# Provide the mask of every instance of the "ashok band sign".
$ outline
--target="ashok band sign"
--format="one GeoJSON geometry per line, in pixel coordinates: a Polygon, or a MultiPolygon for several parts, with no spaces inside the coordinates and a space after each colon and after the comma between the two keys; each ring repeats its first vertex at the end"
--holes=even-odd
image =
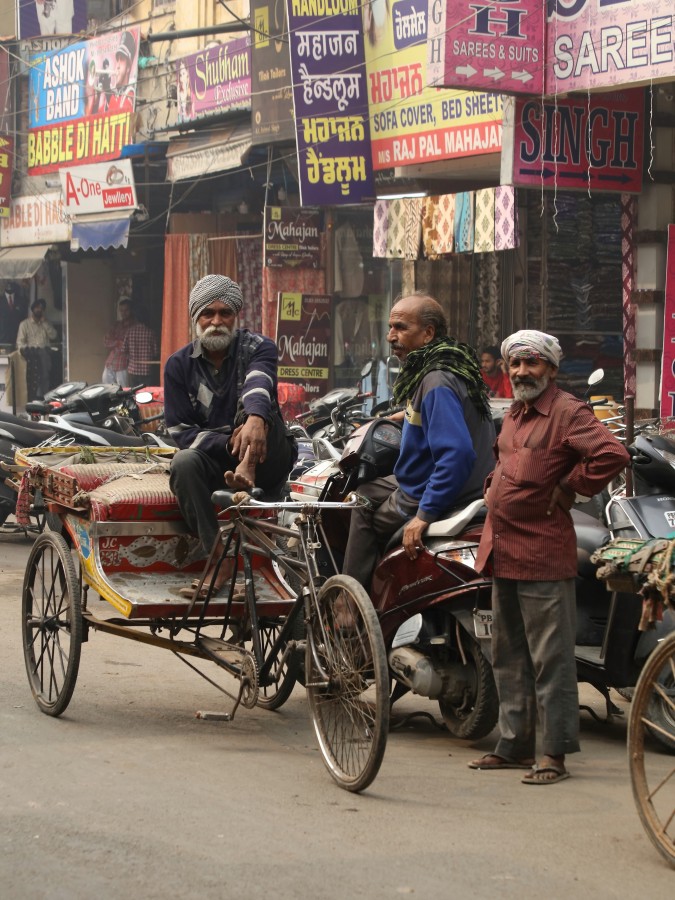
{"type": "Polygon", "coordinates": [[[442,90],[427,86],[427,0],[373,0],[362,5],[373,159],[374,170],[501,151],[502,98],[498,95],[442,90]]]}
{"type": "Polygon", "coordinates": [[[29,77],[29,93],[28,174],[43,174],[58,170],[62,166],[115,159],[119,157],[124,146],[132,142],[132,116],[135,106],[139,28],[135,27],[120,33],[111,33],[91,40],[74,43],[32,59],[29,77]]]}
{"type": "Polygon", "coordinates": [[[350,204],[373,200],[375,195],[371,159],[363,38],[361,27],[361,0],[287,0],[289,37],[301,204],[319,206],[350,204]]]}
{"type": "Polygon", "coordinates": [[[503,170],[503,181],[516,185],[531,185],[563,189],[588,188],[617,192],[638,193],[642,186],[644,132],[644,95],[641,88],[565,99],[516,99],[512,174],[503,170]]]}

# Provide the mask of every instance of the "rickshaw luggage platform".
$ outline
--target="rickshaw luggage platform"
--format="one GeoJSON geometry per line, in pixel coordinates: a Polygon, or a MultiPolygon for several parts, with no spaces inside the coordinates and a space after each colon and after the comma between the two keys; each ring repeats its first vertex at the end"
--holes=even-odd
{"type": "MultiPolygon", "coordinates": [[[[25,449],[17,453],[17,462],[26,466],[20,491],[41,492],[48,510],[59,517],[62,526],[79,553],[84,581],[127,619],[180,617],[188,613],[198,618],[203,609],[203,602],[192,602],[179,593],[203,572],[206,559],[196,536],[190,534],[180,514],[176,498],[169,488],[169,469],[174,450],[158,448],[130,452],[128,448],[73,448],[25,449]]],[[[261,615],[282,615],[293,602],[290,590],[286,592],[277,575],[264,563],[254,572],[257,605],[261,615]]],[[[208,618],[222,616],[227,606],[227,590],[211,598],[208,607],[208,618]]]]}

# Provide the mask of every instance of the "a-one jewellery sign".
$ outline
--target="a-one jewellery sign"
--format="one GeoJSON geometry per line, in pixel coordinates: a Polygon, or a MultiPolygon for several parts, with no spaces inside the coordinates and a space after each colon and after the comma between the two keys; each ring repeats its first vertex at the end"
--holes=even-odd
{"type": "Polygon", "coordinates": [[[73,215],[93,214],[118,210],[134,209],[136,205],[136,196],[131,160],[118,160],[111,163],[107,163],[63,169],[59,172],[63,197],[68,214],[73,215]]]}

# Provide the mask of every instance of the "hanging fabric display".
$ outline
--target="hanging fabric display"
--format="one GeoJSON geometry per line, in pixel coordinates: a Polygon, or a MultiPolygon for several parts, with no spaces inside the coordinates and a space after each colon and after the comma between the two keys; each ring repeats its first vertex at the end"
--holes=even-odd
{"type": "Polygon", "coordinates": [[[456,195],[455,206],[455,248],[456,252],[472,252],[474,245],[474,191],[460,193],[456,195]]]}
{"type": "Polygon", "coordinates": [[[476,191],[475,198],[475,230],[474,253],[494,252],[495,247],[495,196],[493,187],[476,191]]]}
{"type": "Polygon", "coordinates": [[[438,197],[438,210],[436,219],[437,225],[437,239],[436,250],[438,254],[446,254],[454,252],[455,197],[455,194],[446,194],[438,197]]]}
{"type": "Polygon", "coordinates": [[[404,255],[405,231],[405,210],[403,198],[389,201],[388,215],[387,220],[386,253],[386,258],[402,258],[404,255]]]}
{"type": "Polygon", "coordinates": [[[424,256],[428,259],[438,259],[438,253],[436,249],[438,242],[437,220],[439,213],[438,196],[429,196],[423,199],[422,226],[422,240],[424,256]]]}
{"type": "Polygon", "coordinates": [[[373,240],[373,258],[386,258],[387,252],[387,230],[389,201],[385,200],[379,200],[375,202],[374,211],[373,240]]]}
{"type": "Polygon", "coordinates": [[[514,186],[497,186],[495,190],[495,202],[494,206],[495,216],[495,250],[502,250],[513,249],[518,246],[519,238],[517,223],[517,208],[514,186]]]}
{"type": "Polygon", "coordinates": [[[403,199],[404,209],[404,258],[407,260],[417,260],[419,256],[420,245],[422,234],[422,220],[423,198],[407,198],[403,199]]]}

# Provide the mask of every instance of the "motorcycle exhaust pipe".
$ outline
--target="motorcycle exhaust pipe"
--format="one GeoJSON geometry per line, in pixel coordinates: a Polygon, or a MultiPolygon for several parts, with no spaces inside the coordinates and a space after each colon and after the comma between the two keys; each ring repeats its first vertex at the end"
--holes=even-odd
{"type": "Polygon", "coordinates": [[[408,646],[404,646],[391,650],[388,658],[390,667],[395,677],[412,690],[413,693],[433,699],[437,698],[443,694],[443,680],[427,656],[408,646]]]}

